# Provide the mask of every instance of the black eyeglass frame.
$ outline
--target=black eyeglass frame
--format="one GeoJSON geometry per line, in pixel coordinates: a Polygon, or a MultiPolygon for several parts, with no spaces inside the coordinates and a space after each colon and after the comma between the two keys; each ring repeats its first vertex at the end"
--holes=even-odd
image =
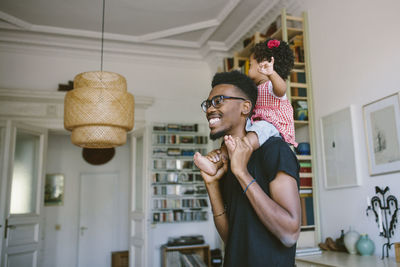
{"type": "Polygon", "coordinates": [[[247,101],[247,99],[239,97],[228,96],[222,95],[217,95],[213,97],[212,96],[211,100],[205,100],[201,103],[201,107],[204,112],[207,112],[208,108],[212,107],[211,106],[211,105],[215,108],[216,108],[223,103],[225,99],[231,99],[247,101]],[[221,102],[217,104],[215,102],[216,99],[219,99],[221,102]]]}

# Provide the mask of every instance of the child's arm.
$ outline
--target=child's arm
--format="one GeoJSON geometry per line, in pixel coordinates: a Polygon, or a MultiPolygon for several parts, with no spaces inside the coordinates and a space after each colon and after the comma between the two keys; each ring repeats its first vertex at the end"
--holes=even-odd
{"type": "Polygon", "coordinates": [[[267,76],[268,76],[268,78],[271,82],[273,86],[273,90],[274,94],[278,97],[282,97],[285,95],[286,91],[286,83],[277,73],[273,68],[274,60],[273,56],[272,58],[271,56],[271,61],[266,61],[268,60],[259,63],[259,72],[267,76]]]}

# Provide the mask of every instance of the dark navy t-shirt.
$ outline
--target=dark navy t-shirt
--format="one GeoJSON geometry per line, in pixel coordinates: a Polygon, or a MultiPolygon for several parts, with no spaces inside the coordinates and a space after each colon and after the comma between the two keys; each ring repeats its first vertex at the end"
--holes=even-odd
{"type": "MultiPolygon", "coordinates": [[[[224,267],[293,267],[295,264],[295,255],[296,245],[289,248],[285,247],[261,222],[236,178],[229,169],[227,173],[221,180],[221,187],[224,203],[226,205],[229,224],[229,232],[228,241],[225,248],[224,267]]],[[[299,165],[296,156],[287,144],[281,138],[271,137],[258,149],[254,151],[248,163],[248,168],[249,172],[266,194],[270,197],[269,184],[276,176],[279,171],[283,171],[294,178],[299,186],[299,165]]]]}

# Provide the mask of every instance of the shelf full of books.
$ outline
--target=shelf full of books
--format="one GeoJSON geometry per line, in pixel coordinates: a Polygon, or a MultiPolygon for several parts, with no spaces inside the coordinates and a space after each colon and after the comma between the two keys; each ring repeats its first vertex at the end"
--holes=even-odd
{"type": "Polygon", "coordinates": [[[302,218],[301,222],[302,230],[314,230],[315,223],[314,218],[313,190],[313,177],[311,161],[309,160],[300,160],[299,165],[300,163],[300,199],[302,215],[301,218],[302,218]]]}
{"type": "Polygon", "coordinates": [[[208,198],[206,189],[202,178],[198,169],[193,162],[193,156],[197,151],[203,154],[207,154],[208,136],[201,132],[197,124],[174,124],[169,123],[153,125],[152,132],[152,144],[151,189],[152,223],[168,223],[187,222],[204,221],[208,220],[208,198]]]}
{"type": "Polygon", "coordinates": [[[294,66],[287,81],[287,96],[293,107],[294,112],[295,138],[299,146],[295,151],[301,167],[300,178],[300,191],[302,210],[302,231],[299,242],[299,246],[303,247],[310,246],[315,246],[319,237],[317,197],[317,180],[315,166],[317,167],[315,155],[315,139],[313,117],[312,89],[308,40],[308,22],[307,15],[304,11],[301,16],[294,16],[288,13],[283,8],[280,14],[266,29],[265,32],[257,32],[252,36],[243,41],[243,48],[239,51],[235,52],[232,57],[224,59],[222,63],[224,71],[239,70],[248,75],[247,62],[251,55],[252,48],[256,44],[270,38],[275,39],[282,40],[288,43],[294,55],[294,66]]]}

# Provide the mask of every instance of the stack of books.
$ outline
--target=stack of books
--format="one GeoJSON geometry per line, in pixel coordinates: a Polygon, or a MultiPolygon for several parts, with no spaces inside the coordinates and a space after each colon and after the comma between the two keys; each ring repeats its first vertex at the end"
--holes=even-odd
{"type": "Polygon", "coordinates": [[[322,253],[322,252],[319,247],[309,247],[305,248],[300,248],[296,249],[296,257],[308,256],[313,255],[317,255],[322,253]]]}

